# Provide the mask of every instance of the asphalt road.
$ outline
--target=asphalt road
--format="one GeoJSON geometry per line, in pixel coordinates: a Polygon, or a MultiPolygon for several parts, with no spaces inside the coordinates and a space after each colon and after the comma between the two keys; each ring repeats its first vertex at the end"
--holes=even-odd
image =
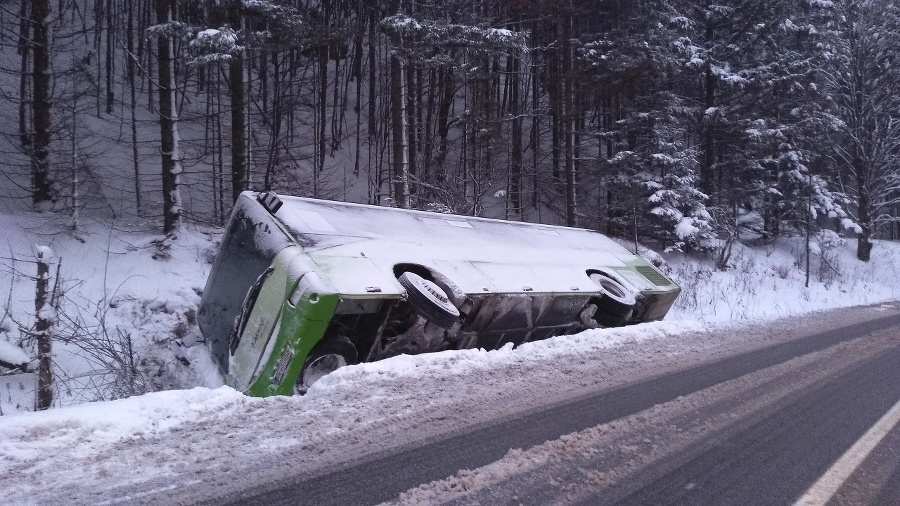
{"type": "MultiPolygon", "coordinates": [[[[632,417],[649,408],[686,399],[704,390],[755,376],[757,383],[694,411],[684,417],[685,428],[671,423],[663,427],[622,424],[643,441],[656,440],[653,431],[669,431],[675,434],[697,434],[694,440],[669,435],[671,444],[659,444],[659,450],[632,459],[612,445],[588,461],[535,470],[516,479],[501,480],[478,491],[445,499],[453,504],[543,504],[548,502],[595,504],[791,504],[900,399],[900,316],[893,315],[678,371],[613,390],[596,393],[475,428],[466,433],[375,456],[354,464],[276,483],[217,500],[216,504],[374,504],[392,500],[410,488],[495,462],[513,448],[527,449],[567,434],[632,417]],[[587,464],[614,478],[586,487],[581,473],[587,464]],[[789,389],[784,395],[738,416],[728,411],[742,411],[777,387],[789,389]],[[708,416],[710,420],[724,417],[729,423],[706,422],[706,430],[690,432],[686,426],[708,416]],[[785,369],[783,380],[768,385],[769,370],[785,369]],[[795,367],[793,361],[819,354],[829,355],[795,367]],[[879,335],[878,347],[869,346],[863,336],[879,335]],[[552,475],[552,485],[546,485],[541,478],[552,475]],[[810,377],[822,378],[808,385],[810,377]],[[572,479],[571,487],[559,485],[572,479]]],[[[900,499],[900,473],[896,468],[900,437],[893,430],[833,498],[834,504],[897,503],[900,499]],[[874,493],[870,484],[879,483],[874,493]]]]}
{"type": "MultiPolygon", "coordinates": [[[[822,384],[803,392],[780,410],[757,418],[747,427],[716,440],[714,445],[662,475],[655,470],[668,467],[670,462],[662,462],[642,474],[657,477],[651,481],[642,481],[638,490],[614,502],[621,504],[673,505],[696,504],[710,505],[759,504],[792,504],[821,476],[900,399],[900,339],[895,347],[822,384]]],[[[900,489],[895,482],[885,484],[874,496],[853,504],[900,504],[900,489]]],[[[583,499],[582,504],[612,504],[609,496],[599,495],[583,499]]],[[[887,463],[895,468],[900,459],[900,454],[894,453],[894,462],[887,463]]]]}

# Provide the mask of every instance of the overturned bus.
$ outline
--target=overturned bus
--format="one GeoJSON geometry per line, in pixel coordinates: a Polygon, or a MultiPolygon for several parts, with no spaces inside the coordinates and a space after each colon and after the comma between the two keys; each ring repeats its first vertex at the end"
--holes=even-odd
{"type": "Polygon", "coordinates": [[[282,196],[244,191],[235,204],[201,300],[198,323],[229,386],[253,396],[301,394],[324,375],[344,365],[378,360],[397,355],[476,347],[491,349],[597,328],[660,320],[666,315],[681,289],[652,265],[600,233],[589,230],[282,196]]]}

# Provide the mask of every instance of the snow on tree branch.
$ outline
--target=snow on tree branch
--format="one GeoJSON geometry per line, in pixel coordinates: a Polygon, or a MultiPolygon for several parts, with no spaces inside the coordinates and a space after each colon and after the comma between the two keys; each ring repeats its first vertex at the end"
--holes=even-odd
{"type": "Polygon", "coordinates": [[[238,35],[234,30],[229,27],[223,27],[218,29],[208,29],[198,32],[189,44],[192,52],[201,54],[191,62],[194,63],[208,63],[216,61],[226,61],[231,59],[233,55],[244,51],[246,47],[238,43],[238,35]]]}
{"type": "Polygon", "coordinates": [[[505,29],[446,23],[441,21],[427,20],[419,20],[403,14],[399,14],[383,19],[380,24],[382,30],[390,36],[399,39],[405,47],[424,46],[461,47],[501,51],[516,50],[527,51],[526,34],[505,29]]]}
{"type": "Polygon", "coordinates": [[[177,21],[171,21],[166,23],[158,24],[148,27],[146,31],[148,38],[158,38],[162,37],[183,38],[188,36],[192,33],[193,29],[189,24],[177,21]]]}

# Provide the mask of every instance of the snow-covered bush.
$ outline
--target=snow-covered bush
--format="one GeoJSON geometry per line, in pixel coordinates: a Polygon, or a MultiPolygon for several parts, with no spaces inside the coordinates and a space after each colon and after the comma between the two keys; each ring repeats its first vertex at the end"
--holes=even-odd
{"type": "Polygon", "coordinates": [[[825,229],[820,231],[816,235],[815,242],[810,244],[811,253],[817,255],[819,259],[818,280],[828,286],[834,282],[836,277],[841,276],[841,266],[838,259],[838,248],[842,247],[846,245],[846,240],[833,231],[825,229]]]}

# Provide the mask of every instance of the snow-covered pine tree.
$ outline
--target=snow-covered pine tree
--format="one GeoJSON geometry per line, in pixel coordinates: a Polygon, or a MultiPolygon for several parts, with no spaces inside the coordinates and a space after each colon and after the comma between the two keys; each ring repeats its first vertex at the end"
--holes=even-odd
{"type": "Polygon", "coordinates": [[[825,96],[830,99],[825,105],[825,116],[829,123],[828,144],[834,148],[832,154],[844,189],[853,201],[852,216],[857,228],[857,257],[863,261],[869,261],[873,244],[871,239],[881,225],[899,219],[890,213],[900,202],[900,61],[896,58],[900,51],[900,5],[891,0],[838,0],[824,3],[828,17],[824,49],[826,62],[821,75],[825,84],[825,96]]]}
{"type": "Polygon", "coordinates": [[[668,47],[675,27],[652,2],[634,2],[627,5],[608,6],[608,25],[595,26],[599,31],[579,48],[580,69],[579,87],[592,91],[587,96],[596,109],[598,118],[591,136],[599,141],[596,147],[598,164],[584,175],[585,192],[603,203],[599,224],[611,235],[655,242],[665,248],[700,247],[708,241],[710,234],[709,215],[705,207],[706,196],[698,190],[696,149],[690,144],[691,134],[684,101],[673,86],[683,73],[679,59],[668,47]]]}

